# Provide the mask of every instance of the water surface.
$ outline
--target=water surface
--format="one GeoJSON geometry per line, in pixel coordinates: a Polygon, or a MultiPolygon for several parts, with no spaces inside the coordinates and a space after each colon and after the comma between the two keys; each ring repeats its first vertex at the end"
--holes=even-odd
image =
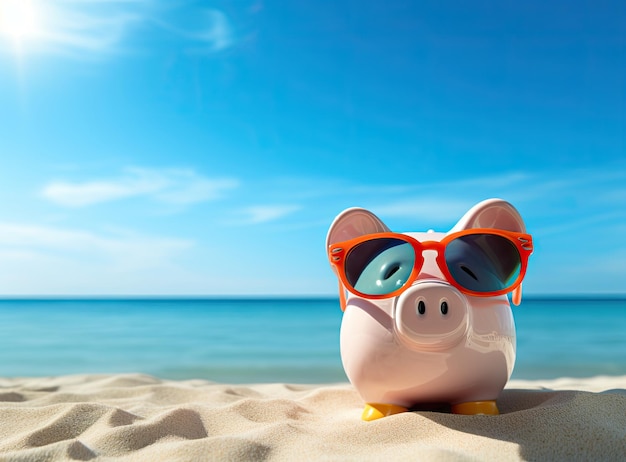
{"type": "MultiPolygon", "coordinates": [[[[339,353],[339,332],[342,314],[335,299],[148,299],[144,300],[95,299],[91,300],[0,300],[0,376],[44,376],[83,373],[109,373],[140,372],[173,379],[200,378],[222,382],[241,383],[268,382],[317,383],[345,381],[339,353]]],[[[513,378],[535,379],[564,376],[583,377],[602,374],[615,375],[626,374],[626,299],[533,299],[527,296],[520,307],[514,307],[517,330],[517,358],[513,378]]]]}

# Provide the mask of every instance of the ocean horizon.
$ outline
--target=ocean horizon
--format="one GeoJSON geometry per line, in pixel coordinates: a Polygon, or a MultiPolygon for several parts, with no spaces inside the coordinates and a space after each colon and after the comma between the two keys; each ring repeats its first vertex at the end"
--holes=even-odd
{"type": "MultiPolygon", "coordinates": [[[[0,300],[0,377],[36,377],[79,374],[143,373],[167,379],[202,379],[226,383],[333,383],[347,380],[342,368],[339,349],[339,334],[342,314],[337,297],[5,297],[0,300]]],[[[512,379],[549,379],[559,377],[587,377],[601,375],[626,375],[626,295],[585,295],[581,296],[525,296],[521,306],[513,308],[517,331],[517,357],[512,379]]]]}

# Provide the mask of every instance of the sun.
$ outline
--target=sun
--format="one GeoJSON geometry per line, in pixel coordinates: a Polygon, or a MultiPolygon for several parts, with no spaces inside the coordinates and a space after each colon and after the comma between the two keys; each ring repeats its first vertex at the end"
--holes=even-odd
{"type": "Polygon", "coordinates": [[[0,34],[18,43],[34,38],[40,33],[40,20],[37,7],[33,1],[29,0],[0,0],[0,34]]]}

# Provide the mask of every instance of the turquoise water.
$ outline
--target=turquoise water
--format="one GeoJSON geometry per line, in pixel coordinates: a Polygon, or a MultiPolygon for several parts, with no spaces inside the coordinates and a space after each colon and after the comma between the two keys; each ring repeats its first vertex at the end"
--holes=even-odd
{"type": "MultiPolygon", "coordinates": [[[[111,373],[140,372],[173,379],[201,378],[220,382],[241,383],[264,382],[319,383],[345,381],[339,354],[339,333],[341,313],[336,299],[222,299],[206,299],[98,300],[0,300],[0,376],[43,376],[81,373],[111,373]]],[[[514,307],[518,336],[517,361],[513,377],[531,379],[564,376],[583,377],[602,374],[615,375],[626,374],[626,299],[525,299],[521,307],[514,307]]]]}

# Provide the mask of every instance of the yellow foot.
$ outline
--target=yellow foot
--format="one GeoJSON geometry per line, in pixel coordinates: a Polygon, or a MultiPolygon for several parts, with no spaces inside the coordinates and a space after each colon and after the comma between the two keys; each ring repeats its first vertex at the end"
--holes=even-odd
{"type": "Polygon", "coordinates": [[[468,402],[452,405],[452,413],[456,414],[471,415],[498,415],[499,413],[495,400],[491,400],[485,401],[468,402]]]}
{"type": "Polygon", "coordinates": [[[370,421],[382,418],[388,416],[404,412],[406,412],[408,409],[404,407],[392,404],[367,403],[365,407],[362,414],[362,420],[366,421],[370,421]]]}

